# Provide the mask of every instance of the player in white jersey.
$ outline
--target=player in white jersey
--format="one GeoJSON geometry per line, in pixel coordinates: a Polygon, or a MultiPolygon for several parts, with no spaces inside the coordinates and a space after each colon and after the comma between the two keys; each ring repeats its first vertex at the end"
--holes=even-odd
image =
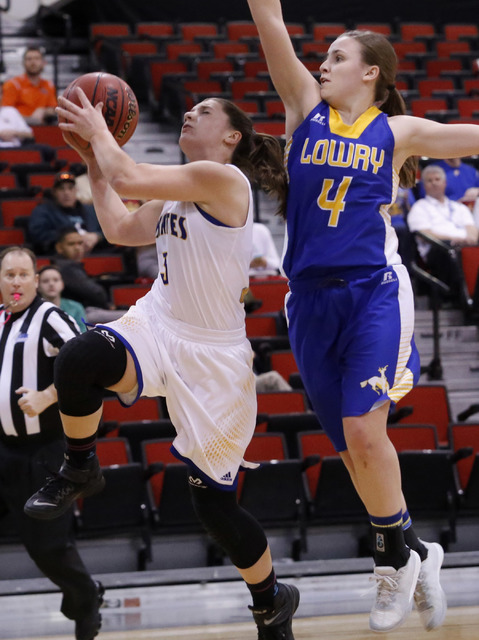
{"type": "Polygon", "coordinates": [[[286,307],[291,345],[304,383],[314,407],[348,469],[369,516],[373,530],[377,598],[370,617],[370,627],[376,631],[389,631],[405,621],[414,600],[427,630],[441,626],[447,610],[438,576],[444,552],[438,544],[420,541],[413,530],[402,491],[398,456],[386,432],[389,405],[407,392],[418,378],[417,353],[413,340],[414,302],[406,271],[395,256],[397,243],[387,210],[395,198],[398,182],[411,187],[415,178],[415,155],[442,158],[476,155],[479,149],[479,127],[471,124],[445,124],[405,115],[405,104],[395,86],[397,58],[388,39],[370,31],[347,32],[333,41],[319,70],[321,75],[319,83],[296,56],[283,18],[280,0],[248,0],[274,84],[285,106],[289,185],[287,209],[287,243],[283,266],[292,284],[286,307]]]}
{"type": "Polygon", "coordinates": [[[255,427],[256,400],[251,347],[245,333],[243,297],[248,287],[248,271],[251,258],[253,213],[250,179],[285,202],[286,181],[280,145],[276,139],[254,133],[250,119],[231,102],[219,99],[204,100],[185,115],[179,143],[190,163],[179,166],[138,165],[114,142],[101,113],[101,105],[94,109],[80,90],[81,108],[60,97],[59,115],[68,120],[60,128],[73,131],[91,143],[91,152],[81,154],[87,164],[95,208],[106,237],[114,244],[148,245],[156,235],[159,274],[150,292],[116,322],[96,326],[66,351],[62,350],[55,377],[66,440],[66,456],[57,478],[50,481],[25,504],[25,511],[34,518],[55,519],[74,499],[100,491],[104,482],[95,453],[95,440],[102,409],[103,388],[116,391],[125,404],[131,405],[140,395],[165,396],[170,416],[178,433],[171,451],[188,465],[191,494],[196,511],[206,530],[223,548],[249,587],[253,600],[252,610],[260,638],[293,640],[292,617],[299,603],[299,591],[293,586],[277,583],[266,537],[259,523],[237,504],[236,489],[238,470],[255,427]],[[130,213],[119,196],[141,199],[146,204],[130,213]]]}

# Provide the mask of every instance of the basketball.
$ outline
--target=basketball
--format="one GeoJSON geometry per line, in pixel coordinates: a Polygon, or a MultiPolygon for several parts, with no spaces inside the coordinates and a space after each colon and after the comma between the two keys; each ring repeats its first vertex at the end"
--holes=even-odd
{"type": "MultiPolygon", "coordinates": [[[[115,75],[102,72],[92,72],[80,76],[70,83],[62,95],[75,104],[82,106],[75,88],[79,87],[83,90],[93,106],[99,102],[103,102],[102,112],[108,128],[120,146],[124,145],[132,136],[138,123],[139,113],[138,103],[134,92],[124,80],[115,75]]],[[[74,133],[62,131],[66,142],[72,142],[75,146],[87,150],[91,144],[74,133]]],[[[65,118],[60,118],[59,122],[65,122],[65,118]]]]}

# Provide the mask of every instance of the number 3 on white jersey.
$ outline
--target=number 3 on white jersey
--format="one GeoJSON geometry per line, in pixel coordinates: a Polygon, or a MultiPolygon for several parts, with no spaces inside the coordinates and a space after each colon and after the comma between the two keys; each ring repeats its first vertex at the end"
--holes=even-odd
{"type": "Polygon", "coordinates": [[[168,279],[168,275],[167,258],[168,252],[164,252],[162,253],[163,261],[163,269],[159,274],[164,284],[166,285],[169,283],[168,279]]]}

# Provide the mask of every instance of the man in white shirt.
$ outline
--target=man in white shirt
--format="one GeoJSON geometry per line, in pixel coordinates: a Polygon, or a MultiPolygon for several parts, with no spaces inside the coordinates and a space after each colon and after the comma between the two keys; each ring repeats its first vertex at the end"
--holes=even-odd
{"type": "Polygon", "coordinates": [[[262,223],[253,223],[253,248],[252,259],[250,265],[249,275],[255,277],[262,277],[270,275],[278,275],[280,266],[280,258],[271,232],[267,226],[262,223]]]}
{"type": "MultiPolygon", "coordinates": [[[[33,139],[34,136],[33,131],[15,107],[7,106],[0,106],[0,147],[11,148],[20,147],[24,139],[33,139]]],[[[3,91],[3,83],[0,81],[0,102],[1,102],[3,91]]]]}
{"type": "MultiPolygon", "coordinates": [[[[473,217],[468,207],[461,203],[450,199],[445,195],[446,187],[446,175],[443,169],[436,165],[429,165],[423,170],[422,177],[426,195],[414,203],[409,212],[407,220],[410,232],[421,231],[458,249],[463,246],[478,244],[478,229],[475,225],[473,217]]],[[[432,244],[419,239],[417,242],[419,254],[434,275],[457,291],[457,272],[444,251],[432,244]]]]}

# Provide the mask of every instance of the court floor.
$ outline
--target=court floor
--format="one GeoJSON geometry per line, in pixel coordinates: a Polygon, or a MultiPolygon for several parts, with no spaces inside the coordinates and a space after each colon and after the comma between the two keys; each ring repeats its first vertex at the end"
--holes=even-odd
{"type": "MultiPolygon", "coordinates": [[[[105,583],[106,589],[102,631],[98,637],[107,640],[145,640],[149,639],[174,640],[255,640],[256,630],[247,607],[250,602],[249,595],[240,580],[194,582],[181,584],[155,584],[154,576],[149,576],[144,585],[117,586],[123,581],[112,573],[99,577],[105,583]]],[[[301,601],[294,623],[295,639],[371,640],[379,635],[368,630],[368,614],[374,595],[374,586],[368,573],[291,577],[286,580],[297,585],[301,593],[301,601]]],[[[381,635],[385,639],[405,640],[475,640],[479,639],[479,567],[443,568],[443,584],[448,598],[449,610],[444,626],[433,633],[427,633],[422,629],[417,612],[413,611],[409,619],[400,629],[381,635]]],[[[0,595],[0,639],[5,640],[73,640],[73,624],[59,613],[60,593],[48,591],[29,593],[23,581],[21,594],[16,594],[14,584],[10,594],[0,595]]]]}

